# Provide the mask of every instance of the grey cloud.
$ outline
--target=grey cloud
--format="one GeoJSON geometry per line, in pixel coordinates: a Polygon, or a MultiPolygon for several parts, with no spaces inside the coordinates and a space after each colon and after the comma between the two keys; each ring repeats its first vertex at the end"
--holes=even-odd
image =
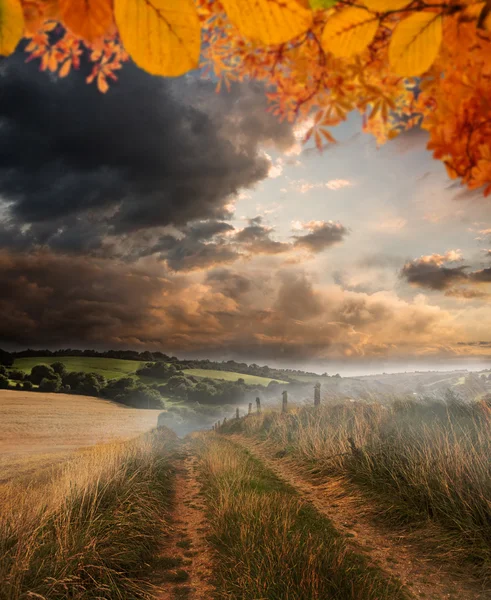
{"type": "Polygon", "coordinates": [[[85,83],[84,68],[64,79],[53,82],[32,63],[24,64],[25,57],[19,53],[5,61],[0,76],[2,91],[0,98],[0,194],[8,206],[9,217],[4,221],[0,235],[6,243],[18,247],[26,244],[59,247],[67,251],[81,252],[101,246],[103,235],[119,235],[172,224],[180,226],[197,219],[222,219],[230,216],[226,205],[230,196],[242,188],[250,187],[267,176],[269,162],[260,151],[261,144],[270,143],[285,148],[294,143],[291,125],[279,122],[267,112],[263,89],[251,84],[235,85],[230,93],[216,94],[212,82],[187,78],[171,81],[149,76],[132,65],[126,65],[106,96],[85,83]],[[90,228],[91,219],[95,219],[98,227],[90,228]],[[26,232],[23,228],[27,223],[32,227],[26,232]]]}
{"type": "Polygon", "coordinates": [[[318,226],[314,226],[309,234],[301,236],[293,236],[296,241],[295,241],[293,246],[306,249],[312,252],[320,252],[333,245],[343,240],[348,234],[348,229],[339,223],[325,222],[318,226]]]}

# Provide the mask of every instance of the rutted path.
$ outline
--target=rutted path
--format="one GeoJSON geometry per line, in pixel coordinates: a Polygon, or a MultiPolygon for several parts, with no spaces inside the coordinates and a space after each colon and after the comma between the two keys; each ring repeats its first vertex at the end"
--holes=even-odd
{"type": "Polygon", "coordinates": [[[182,447],[176,463],[175,493],[171,515],[171,535],[160,554],[160,569],[153,579],[158,591],[156,596],[157,600],[211,600],[214,596],[215,589],[211,583],[212,569],[211,551],[206,539],[207,525],[204,503],[200,494],[200,485],[197,479],[196,469],[197,461],[188,443],[182,447]]]}
{"type": "Polygon", "coordinates": [[[345,532],[351,545],[388,573],[396,577],[404,583],[415,598],[441,600],[491,600],[491,589],[483,590],[477,581],[453,564],[450,568],[438,561],[429,549],[425,552],[421,545],[416,543],[400,532],[396,532],[374,522],[373,513],[362,495],[343,478],[330,478],[317,484],[307,479],[301,467],[292,459],[275,457],[278,448],[264,442],[238,435],[226,436],[245,448],[254,456],[259,459],[279,477],[297,490],[301,496],[313,504],[318,511],[328,517],[340,532],[345,532]]]}

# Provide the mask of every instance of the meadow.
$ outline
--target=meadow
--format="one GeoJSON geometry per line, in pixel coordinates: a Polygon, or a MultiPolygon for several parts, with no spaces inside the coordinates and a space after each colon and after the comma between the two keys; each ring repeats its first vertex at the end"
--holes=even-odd
{"type": "MultiPolygon", "coordinates": [[[[63,362],[68,371],[76,371],[90,373],[97,373],[109,379],[117,379],[128,376],[138,377],[136,373],[137,369],[143,366],[145,362],[140,361],[95,357],[78,357],[68,356],[66,357],[37,357],[19,358],[15,360],[14,367],[23,371],[27,374],[31,371],[32,367],[38,364],[44,364],[49,365],[56,361],[63,362]]],[[[229,381],[236,381],[241,378],[249,385],[266,386],[274,379],[227,371],[200,369],[185,369],[184,374],[200,378],[208,378],[229,381]]],[[[140,377],[143,383],[149,383],[158,382],[158,378],[140,377]]]]}

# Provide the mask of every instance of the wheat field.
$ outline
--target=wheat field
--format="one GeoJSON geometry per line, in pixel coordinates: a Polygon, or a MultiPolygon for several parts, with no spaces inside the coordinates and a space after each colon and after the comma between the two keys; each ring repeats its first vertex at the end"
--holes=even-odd
{"type": "Polygon", "coordinates": [[[64,461],[76,450],[86,448],[98,443],[129,439],[156,427],[159,410],[144,410],[129,408],[101,399],[85,396],[0,390],[0,484],[19,476],[40,475],[45,468],[64,461]]]}

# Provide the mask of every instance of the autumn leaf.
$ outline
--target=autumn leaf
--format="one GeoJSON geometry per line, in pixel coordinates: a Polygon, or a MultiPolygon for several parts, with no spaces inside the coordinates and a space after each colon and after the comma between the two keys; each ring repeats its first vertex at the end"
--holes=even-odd
{"type": "Polygon", "coordinates": [[[414,14],[402,21],[395,29],[389,48],[389,61],[391,66],[397,74],[405,76],[416,76],[422,74],[430,68],[437,56],[442,42],[442,15],[432,12],[423,12],[414,14]]]}
{"type": "Polygon", "coordinates": [[[126,50],[137,65],[151,74],[166,76],[179,76],[198,66],[200,51],[200,43],[201,33],[199,19],[193,0],[115,0],[115,17],[121,38],[126,50]]]}
{"type": "Polygon", "coordinates": [[[9,55],[14,51],[24,32],[24,20],[22,8],[19,0],[0,0],[0,55],[9,55]]]}
{"type": "Polygon", "coordinates": [[[477,27],[484,30],[491,31],[491,0],[486,0],[486,1],[480,13],[478,18],[477,27]]]}
{"type": "Polygon", "coordinates": [[[332,7],[336,5],[338,1],[339,0],[311,0],[309,1],[310,7],[314,10],[324,10],[332,7]]]}
{"type": "Polygon", "coordinates": [[[328,19],[322,35],[322,46],[324,51],[332,54],[338,57],[348,57],[362,52],[372,41],[376,33],[379,23],[378,18],[366,10],[356,7],[350,7],[341,10],[328,19]]]}
{"type": "Polygon", "coordinates": [[[113,22],[112,0],[85,0],[81,1],[67,0],[59,0],[59,10],[61,19],[66,27],[75,35],[90,42],[102,37],[108,32],[113,22]]]}
{"type": "Polygon", "coordinates": [[[229,18],[244,36],[267,45],[276,45],[285,43],[307,31],[311,27],[313,18],[312,11],[305,8],[296,0],[222,0],[222,4],[229,18]]]}
{"type": "Polygon", "coordinates": [[[25,29],[28,34],[33,35],[39,31],[48,19],[59,19],[58,2],[57,0],[44,0],[42,3],[38,0],[22,0],[22,6],[24,15],[25,29]]]}
{"type": "Polygon", "coordinates": [[[374,12],[386,12],[395,10],[399,10],[405,7],[409,4],[410,0],[363,0],[363,4],[370,10],[374,12]]]}

